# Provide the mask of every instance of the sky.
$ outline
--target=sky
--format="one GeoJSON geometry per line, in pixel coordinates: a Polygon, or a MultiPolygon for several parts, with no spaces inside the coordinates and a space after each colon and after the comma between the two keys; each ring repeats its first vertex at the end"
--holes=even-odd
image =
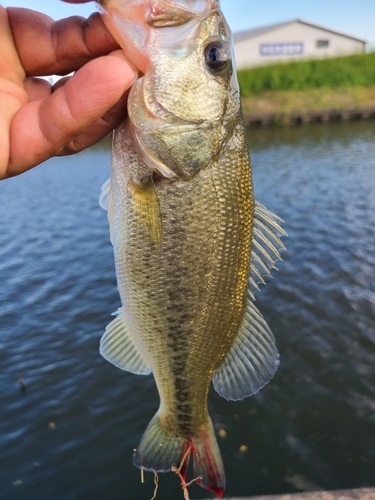
{"type": "MultiPolygon", "coordinates": [[[[299,18],[309,21],[368,40],[368,47],[375,49],[375,0],[290,0],[286,1],[274,0],[221,0],[221,7],[234,33],[235,32],[299,18]]],[[[86,17],[96,9],[94,2],[79,5],[75,4],[66,4],[59,0],[0,0],[0,5],[6,7],[10,6],[31,8],[47,14],[56,20],[71,15],[81,15],[86,17]]]]}

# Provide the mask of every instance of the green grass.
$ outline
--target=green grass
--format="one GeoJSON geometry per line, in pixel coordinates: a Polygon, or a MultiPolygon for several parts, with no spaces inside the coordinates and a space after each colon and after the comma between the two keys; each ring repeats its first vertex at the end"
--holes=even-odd
{"type": "Polygon", "coordinates": [[[276,91],[272,90],[257,94],[253,94],[242,98],[242,103],[244,114],[253,114],[272,113],[285,116],[295,111],[302,112],[317,111],[333,109],[340,110],[345,110],[359,108],[371,107],[375,105],[375,86],[369,87],[343,87],[332,89],[324,88],[288,91],[276,91]]]}
{"type": "Polygon", "coordinates": [[[238,71],[238,78],[241,90],[241,95],[245,97],[271,90],[276,91],[304,90],[309,89],[325,88],[329,89],[347,87],[370,87],[375,85],[375,52],[327,59],[299,61],[260,67],[238,71]]]}

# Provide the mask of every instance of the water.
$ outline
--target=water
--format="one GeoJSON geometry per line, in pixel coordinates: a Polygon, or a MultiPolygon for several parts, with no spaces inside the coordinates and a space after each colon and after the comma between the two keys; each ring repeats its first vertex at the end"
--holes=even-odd
{"type": "MultiPolygon", "coordinates": [[[[273,280],[257,295],[257,303],[276,335],[282,363],[275,379],[256,396],[237,403],[224,401],[213,390],[210,396],[210,411],[217,429],[224,428],[227,438],[219,438],[227,476],[227,497],[312,490],[375,486],[375,147],[372,122],[352,124],[318,125],[287,129],[251,130],[250,137],[257,199],[286,220],[288,252],[273,280]],[[243,444],[249,448],[244,452],[238,451],[243,444]]],[[[0,499],[108,500],[151,500],[154,478],[148,473],[141,485],[139,472],[132,464],[132,452],[159,403],[152,377],[139,377],[119,371],[100,357],[98,349],[99,338],[119,302],[106,216],[96,203],[101,186],[108,176],[110,152],[105,143],[75,157],[53,159],[23,176],[0,183],[1,216],[0,255],[0,499]],[[17,382],[22,377],[28,390],[23,395],[17,382]]],[[[171,473],[160,477],[159,500],[183,499],[177,478],[171,473]]],[[[193,485],[191,499],[208,498],[210,494],[193,485]]]]}

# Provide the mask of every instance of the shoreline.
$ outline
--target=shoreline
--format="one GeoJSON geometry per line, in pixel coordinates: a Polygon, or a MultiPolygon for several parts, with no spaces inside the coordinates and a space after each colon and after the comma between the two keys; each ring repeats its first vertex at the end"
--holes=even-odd
{"type": "Polygon", "coordinates": [[[244,119],[246,127],[255,128],[253,127],[275,126],[286,126],[299,125],[311,123],[317,123],[345,121],[364,120],[375,119],[375,105],[371,106],[359,107],[344,109],[339,109],[335,108],[316,110],[317,109],[285,112],[281,111],[277,112],[258,112],[254,113],[244,112],[244,119]]]}
{"type": "Polygon", "coordinates": [[[375,488],[360,488],[356,489],[351,489],[328,491],[317,491],[275,495],[258,496],[248,497],[234,497],[223,499],[224,500],[375,500],[375,488]]]}
{"type": "Polygon", "coordinates": [[[326,88],[319,88],[304,90],[274,91],[268,91],[241,98],[246,125],[251,127],[273,125],[296,125],[305,123],[368,119],[375,118],[375,86],[370,87],[343,87],[334,89],[326,88]]]}

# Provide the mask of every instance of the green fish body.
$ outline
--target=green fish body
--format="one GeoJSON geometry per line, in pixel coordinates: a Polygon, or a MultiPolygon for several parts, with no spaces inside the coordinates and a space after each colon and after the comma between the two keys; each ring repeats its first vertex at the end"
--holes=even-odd
{"type": "MultiPolygon", "coordinates": [[[[237,400],[255,393],[273,377],[279,362],[273,335],[253,303],[253,292],[280,256],[277,249],[283,246],[278,236],[285,234],[278,224],[280,219],[254,200],[250,161],[232,53],[231,33],[216,2],[203,2],[206,10],[192,11],[185,8],[186,0],[181,0],[177,6],[171,2],[155,2],[167,5],[168,9],[141,12],[147,32],[148,61],[143,76],[134,85],[129,96],[128,117],[114,133],[111,181],[104,186],[101,201],[108,211],[115,256],[117,279],[122,305],[115,320],[109,324],[101,342],[101,354],[118,367],[137,374],[153,373],[160,396],[160,408],[147,428],[134,455],[134,464],[145,470],[167,471],[175,467],[185,477],[190,453],[194,460],[194,472],[199,484],[222,497],[225,485],[224,469],[207,407],[208,392],[212,379],[217,392],[228,399],[237,400]]],[[[105,4],[109,19],[122,19],[118,11],[114,12],[105,4]]]]}

